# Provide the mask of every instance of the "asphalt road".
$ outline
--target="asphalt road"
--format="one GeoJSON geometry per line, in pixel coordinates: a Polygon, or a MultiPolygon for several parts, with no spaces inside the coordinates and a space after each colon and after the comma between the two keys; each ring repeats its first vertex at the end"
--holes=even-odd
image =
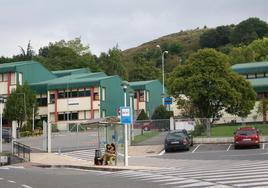
{"type": "Polygon", "coordinates": [[[157,184],[153,184],[150,182],[142,182],[122,177],[112,176],[106,176],[104,175],[111,172],[97,171],[91,171],[68,169],[45,169],[34,167],[29,167],[21,169],[14,168],[6,169],[0,168],[0,187],[3,188],[51,188],[107,188],[115,187],[130,188],[160,188],[164,187],[157,184]]]}

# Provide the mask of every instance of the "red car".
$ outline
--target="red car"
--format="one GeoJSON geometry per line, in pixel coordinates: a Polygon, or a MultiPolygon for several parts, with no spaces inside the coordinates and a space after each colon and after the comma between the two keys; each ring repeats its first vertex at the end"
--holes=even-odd
{"type": "Polygon", "coordinates": [[[242,128],[238,128],[234,134],[234,145],[235,149],[242,146],[257,146],[255,147],[260,148],[260,138],[259,131],[252,127],[240,127],[242,128]]]}

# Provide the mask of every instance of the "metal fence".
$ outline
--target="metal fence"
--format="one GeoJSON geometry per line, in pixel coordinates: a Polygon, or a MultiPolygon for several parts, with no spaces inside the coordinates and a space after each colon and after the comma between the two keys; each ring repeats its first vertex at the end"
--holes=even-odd
{"type": "Polygon", "coordinates": [[[30,161],[31,149],[30,147],[19,142],[15,141],[13,141],[13,155],[17,156],[17,157],[21,158],[25,161],[30,161]]]}

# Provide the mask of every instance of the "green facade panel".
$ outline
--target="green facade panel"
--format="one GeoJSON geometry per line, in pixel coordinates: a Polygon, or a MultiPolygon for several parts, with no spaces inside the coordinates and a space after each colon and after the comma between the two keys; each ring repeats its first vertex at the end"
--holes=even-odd
{"type": "MultiPolygon", "coordinates": [[[[106,116],[117,116],[117,110],[119,107],[124,105],[124,93],[122,88],[121,87],[122,79],[118,76],[113,76],[108,79],[105,79],[101,80],[100,89],[100,96],[101,108],[101,112],[100,112],[102,115],[102,111],[105,110],[106,114],[106,116]],[[102,101],[103,97],[102,96],[102,88],[105,88],[105,101],[102,101]]],[[[128,96],[127,99],[129,99],[128,96]]]]}

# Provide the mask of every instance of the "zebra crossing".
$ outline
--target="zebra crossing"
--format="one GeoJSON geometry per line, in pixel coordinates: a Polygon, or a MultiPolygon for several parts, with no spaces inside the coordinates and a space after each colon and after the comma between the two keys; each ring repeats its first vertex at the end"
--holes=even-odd
{"type": "MultiPolygon", "coordinates": [[[[95,155],[95,148],[92,149],[82,150],[81,150],[66,152],[61,153],[61,155],[73,158],[80,160],[87,161],[91,161],[91,163],[94,159],[95,155]]],[[[105,149],[106,148],[101,148],[101,152],[104,153],[105,149]]]]}
{"type": "MultiPolygon", "coordinates": [[[[112,176],[116,176],[133,179],[137,181],[144,181],[154,183],[160,185],[164,187],[170,187],[174,188],[181,187],[207,187],[211,188],[215,187],[219,188],[240,187],[251,187],[249,188],[258,187],[268,187],[268,161],[210,161],[213,165],[208,165],[206,169],[202,165],[197,167],[197,163],[207,162],[209,161],[192,161],[194,165],[190,165],[187,168],[186,165],[182,167],[154,169],[152,170],[129,170],[127,171],[113,172],[105,175],[112,176]]],[[[180,159],[176,161],[180,164],[180,159]]],[[[192,162],[189,159],[189,164],[192,162]]]]}

